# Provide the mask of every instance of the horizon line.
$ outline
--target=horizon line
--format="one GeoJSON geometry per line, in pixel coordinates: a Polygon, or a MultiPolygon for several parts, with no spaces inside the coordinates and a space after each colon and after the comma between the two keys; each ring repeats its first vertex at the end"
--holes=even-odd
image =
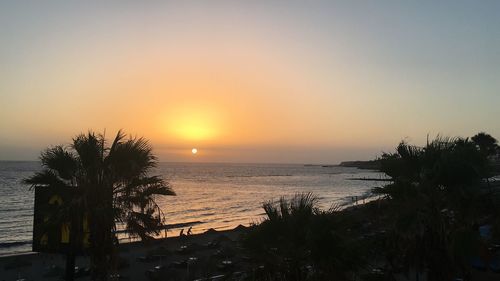
{"type": "MultiPolygon", "coordinates": [[[[344,160],[337,163],[315,163],[309,162],[305,163],[291,162],[285,163],[287,162],[244,162],[222,161],[213,161],[207,162],[203,161],[199,162],[191,161],[158,161],[158,163],[175,164],[255,164],[278,165],[301,165],[324,166],[339,166],[342,162],[359,161],[370,161],[368,160],[344,160]]],[[[4,160],[0,159],[0,162],[42,162],[39,160],[4,160]]]]}

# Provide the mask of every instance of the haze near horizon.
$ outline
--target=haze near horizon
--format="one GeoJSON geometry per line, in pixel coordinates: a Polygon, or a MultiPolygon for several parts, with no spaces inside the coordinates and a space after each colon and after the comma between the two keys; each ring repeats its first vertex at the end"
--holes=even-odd
{"type": "Polygon", "coordinates": [[[68,144],[76,134],[90,130],[105,132],[109,139],[119,130],[149,139],[160,161],[311,163],[337,163],[344,160],[368,160],[390,150],[403,138],[423,145],[428,135],[471,136],[482,130],[499,138],[500,70],[500,2],[494,1],[416,1],[412,3],[395,1],[330,1],[300,2],[230,1],[149,3],[126,1],[72,3],[57,1],[47,2],[0,2],[0,160],[36,160],[41,149],[56,144],[68,144]]]}

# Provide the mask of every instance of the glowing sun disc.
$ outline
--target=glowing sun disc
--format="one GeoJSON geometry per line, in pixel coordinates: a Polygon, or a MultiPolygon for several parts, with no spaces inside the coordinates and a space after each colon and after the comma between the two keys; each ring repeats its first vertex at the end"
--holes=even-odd
{"type": "Polygon", "coordinates": [[[197,154],[198,150],[195,148],[194,147],[191,151],[193,155],[197,154]]]}

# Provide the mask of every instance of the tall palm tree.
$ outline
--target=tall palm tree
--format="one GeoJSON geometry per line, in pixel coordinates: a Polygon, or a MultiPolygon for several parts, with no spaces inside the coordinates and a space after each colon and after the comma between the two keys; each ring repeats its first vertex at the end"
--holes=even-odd
{"type": "Polygon", "coordinates": [[[90,243],[88,251],[91,259],[91,276],[93,280],[107,280],[111,260],[116,238],[114,234],[118,226],[125,228],[129,234],[142,239],[151,239],[160,232],[160,228],[164,222],[164,217],[162,211],[156,201],[157,195],[175,195],[169,184],[159,177],[150,175],[151,169],[157,165],[157,159],[152,153],[152,148],[144,138],[133,138],[125,139],[125,134],[119,130],[111,145],[107,145],[104,135],[92,133],[77,135],[70,146],[64,146],[60,145],[49,148],[42,152],[40,158],[44,169],[24,181],[36,188],[73,188],[78,194],[73,200],[61,208],[61,212],[71,210],[71,221],[70,244],[73,246],[81,240],[81,230],[76,222],[80,218],[85,217],[88,223],[90,243]]]}

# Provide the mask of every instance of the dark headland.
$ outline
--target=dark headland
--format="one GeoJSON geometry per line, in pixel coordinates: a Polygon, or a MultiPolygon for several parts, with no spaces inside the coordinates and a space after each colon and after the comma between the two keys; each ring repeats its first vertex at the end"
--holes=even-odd
{"type": "Polygon", "coordinates": [[[353,167],[361,169],[374,170],[380,170],[380,161],[378,160],[370,160],[368,161],[344,161],[339,164],[339,166],[344,167],[353,167]]]}

